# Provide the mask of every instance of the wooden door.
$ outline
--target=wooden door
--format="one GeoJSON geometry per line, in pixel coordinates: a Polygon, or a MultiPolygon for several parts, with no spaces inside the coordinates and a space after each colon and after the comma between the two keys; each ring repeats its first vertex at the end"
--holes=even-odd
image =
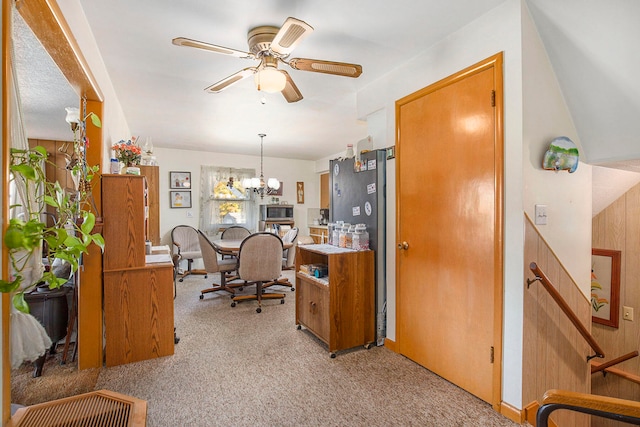
{"type": "Polygon", "coordinates": [[[398,128],[397,157],[398,248],[397,253],[397,301],[398,345],[399,352],[484,400],[497,406],[500,398],[501,311],[502,275],[502,145],[500,113],[495,101],[501,98],[501,56],[498,55],[407,97],[397,102],[396,112],[398,128]]]}

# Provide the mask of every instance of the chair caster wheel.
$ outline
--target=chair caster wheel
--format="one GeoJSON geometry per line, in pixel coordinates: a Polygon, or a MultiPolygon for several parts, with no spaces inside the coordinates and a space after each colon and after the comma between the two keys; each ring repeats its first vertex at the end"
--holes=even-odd
{"type": "Polygon", "coordinates": [[[301,325],[297,325],[296,328],[297,330],[301,330],[302,326],[301,328],[301,325]]]}
{"type": "Polygon", "coordinates": [[[330,353],[330,358],[336,358],[336,353],[330,353]]]}
{"type": "Polygon", "coordinates": [[[239,287],[238,289],[241,293],[243,291],[243,287],[239,287]]]}
{"type": "Polygon", "coordinates": [[[207,279],[209,277],[206,275],[204,275],[204,279],[207,279]]]}
{"type": "Polygon", "coordinates": [[[285,301],[283,298],[281,301],[280,299],[280,304],[284,304],[285,302],[285,301]]]}
{"type": "Polygon", "coordinates": [[[235,307],[236,306],[236,302],[235,301],[231,303],[231,307],[235,307]]]}
{"type": "Polygon", "coordinates": [[[199,298],[201,301],[204,297],[205,296],[201,294],[199,297],[199,298]]]}
{"type": "Polygon", "coordinates": [[[372,343],[368,343],[364,345],[364,348],[368,350],[372,348],[373,344],[372,346],[372,343]]]}
{"type": "Polygon", "coordinates": [[[291,292],[295,291],[295,288],[294,287],[291,287],[290,291],[293,291],[291,292]]]}
{"type": "Polygon", "coordinates": [[[180,277],[179,282],[183,282],[183,280],[185,279],[181,278],[180,277]]]}
{"type": "Polygon", "coordinates": [[[262,311],[260,307],[259,306],[256,310],[257,313],[261,313],[261,311],[262,311]]]}

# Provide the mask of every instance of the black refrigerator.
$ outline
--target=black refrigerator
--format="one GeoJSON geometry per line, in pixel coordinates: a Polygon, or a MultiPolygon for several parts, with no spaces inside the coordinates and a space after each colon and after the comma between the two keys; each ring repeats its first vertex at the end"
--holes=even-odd
{"type": "Polygon", "coordinates": [[[386,222],[386,150],[374,150],[362,154],[358,167],[355,158],[330,160],[330,222],[343,221],[350,224],[366,224],[369,235],[369,248],[375,251],[375,282],[376,339],[377,345],[383,345],[386,334],[386,222]]]}

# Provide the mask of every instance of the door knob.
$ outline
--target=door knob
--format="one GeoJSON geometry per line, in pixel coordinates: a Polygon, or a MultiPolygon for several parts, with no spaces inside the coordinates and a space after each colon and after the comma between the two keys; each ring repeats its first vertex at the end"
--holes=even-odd
{"type": "Polygon", "coordinates": [[[397,245],[399,250],[406,250],[410,247],[409,246],[408,242],[404,241],[402,243],[398,243],[398,245],[397,245]]]}

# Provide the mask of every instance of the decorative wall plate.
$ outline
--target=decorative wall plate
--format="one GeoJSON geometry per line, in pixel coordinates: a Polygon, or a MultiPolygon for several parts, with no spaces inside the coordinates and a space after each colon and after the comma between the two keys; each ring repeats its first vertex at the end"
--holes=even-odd
{"type": "Polygon", "coordinates": [[[551,141],[549,148],[546,152],[543,161],[543,168],[547,170],[568,170],[571,174],[577,169],[579,161],[579,153],[575,144],[567,137],[562,136],[554,139],[551,141]]]}

